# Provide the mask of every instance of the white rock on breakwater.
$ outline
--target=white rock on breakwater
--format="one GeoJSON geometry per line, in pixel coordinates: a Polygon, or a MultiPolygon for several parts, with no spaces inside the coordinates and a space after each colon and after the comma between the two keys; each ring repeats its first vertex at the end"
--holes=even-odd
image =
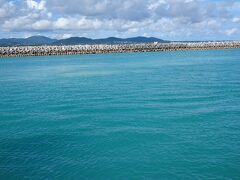
{"type": "Polygon", "coordinates": [[[166,43],[157,43],[135,44],[129,44],[107,45],[102,44],[98,45],[78,45],[56,46],[28,46],[6,47],[0,47],[0,57],[6,57],[29,56],[38,56],[59,55],[63,55],[84,54],[111,53],[134,52],[148,52],[165,51],[188,50],[194,50],[215,49],[236,48],[240,48],[240,41],[227,41],[223,42],[194,42],[184,43],[180,42],[166,43]]]}

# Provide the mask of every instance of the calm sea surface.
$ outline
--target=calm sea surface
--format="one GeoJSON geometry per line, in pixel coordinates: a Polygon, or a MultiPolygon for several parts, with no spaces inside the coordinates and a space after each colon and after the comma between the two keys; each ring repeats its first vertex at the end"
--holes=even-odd
{"type": "Polygon", "coordinates": [[[190,51],[147,53],[137,53],[94,55],[38,57],[0,58],[0,179],[146,179],[240,179],[240,49],[230,50],[190,51]]]}

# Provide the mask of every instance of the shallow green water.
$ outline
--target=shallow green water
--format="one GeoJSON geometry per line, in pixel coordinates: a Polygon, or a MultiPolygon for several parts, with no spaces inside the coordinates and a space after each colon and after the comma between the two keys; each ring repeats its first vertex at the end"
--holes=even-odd
{"type": "Polygon", "coordinates": [[[126,179],[240,179],[240,49],[235,50],[189,51],[150,53],[139,53],[45,57],[4,58],[0,59],[0,179],[126,179]]]}

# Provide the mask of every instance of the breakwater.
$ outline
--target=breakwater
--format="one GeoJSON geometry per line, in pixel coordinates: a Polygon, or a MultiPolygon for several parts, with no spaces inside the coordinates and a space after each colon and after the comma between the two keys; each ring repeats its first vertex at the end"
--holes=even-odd
{"type": "Polygon", "coordinates": [[[149,52],[166,51],[189,50],[198,50],[217,49],[236,48],[240,48],[240,41],[227,41],[223,42],[196,42],[184,43],[180,42],[166,43],[157,43],[135,44],[129,44],[107,45],[100,44],[98,45],[70,45],[64,46],[66,45],[58,46],[28,46],[6,47],[0,47],[0,57],[7,57],[30,56],[39,56],[62,55],[86,54],[116,53],[131,52],[149,52]]]}

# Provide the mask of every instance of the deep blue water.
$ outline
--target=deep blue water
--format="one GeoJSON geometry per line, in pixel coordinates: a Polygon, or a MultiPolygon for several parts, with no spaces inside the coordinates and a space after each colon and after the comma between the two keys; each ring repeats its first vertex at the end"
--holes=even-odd
{"type": "Polygon", "coordinates": [[[230,50],[190,51],[147,53],[137,53],[94,55],[37,57],[0,58],[0,179],[126,179],[240,179],[240,49],[230,50]]]}

